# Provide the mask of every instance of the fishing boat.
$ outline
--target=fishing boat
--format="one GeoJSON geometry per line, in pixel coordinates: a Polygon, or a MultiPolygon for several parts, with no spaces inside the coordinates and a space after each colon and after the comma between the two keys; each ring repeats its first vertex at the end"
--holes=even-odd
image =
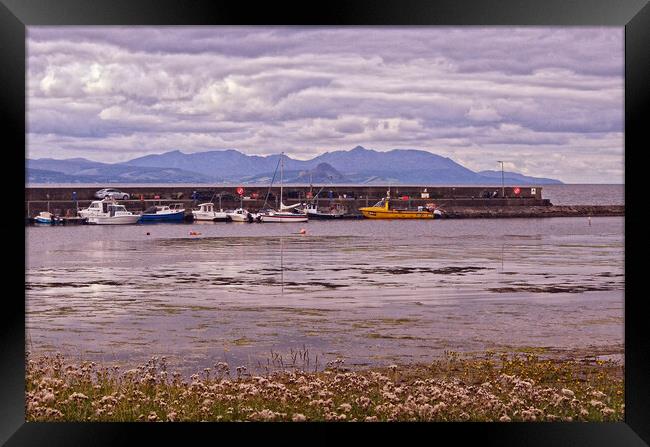
{"type": "Polygon", "coordinates": [[[181,204],[175,204],[171,207],[166,205],[161,205],[153,206],[145,210],[139,220],[144,223],[167,222],[183,222],[185,218],[185,210],[181,204]]]}
{"type": "Polygon", "coordinates": [[[102,208],[101,212],[88,216],[87,221],[88,224],[104,225],[117,225],[134,224],[138,223],[140,216],[129,211],[122,205],[120,205],[111,201],[102,201],[102,208]]]}
{"type": "Polygon", "coordinates": [[[300,204],[289,206],[284,205],[282,201],[283,191],[283,160],[284,154],[281,153],[279,162],[280,168],[280,210],[263,210],[258,213],[257,220],[264,223],[277,223],[300,222],[307,222],[308,218],[307,214],[299,211],[296,208],[300,206],[300,204]]]}
{"type": "Polygon", "coordinates": [[[416,209],[401,208],[391,207],[391,202],[395,202],[390,199],[390,192],[388,192],[387,196],[372,206],[359,208],[359,210],[365,218],[378,219],[432,219],[439,216],[431,206],[429,208],[421,206],[416,209]]]}
{"type": "Polygon", "coordinates": [[[192,213],[194,220],[201,221],[211,221],[215,222],[222,221],[229,221],[230,219],[227,213],[221,210],[215,212],[213,203],[209,202],[210,203],[203,203],[198,205],[200,209],[196,210],[192,210],[192,213]]]}

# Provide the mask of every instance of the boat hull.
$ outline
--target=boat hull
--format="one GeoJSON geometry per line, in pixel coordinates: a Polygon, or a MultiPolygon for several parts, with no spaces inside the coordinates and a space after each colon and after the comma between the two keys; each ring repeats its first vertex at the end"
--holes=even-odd
{"type": "Polygon", "coordinates": [[[293,214],[281,214],[277,214],[261,215],[259,217],[260,222],[267,223],[278,223],[301,222],[307,222],[309,218],[305,215],[293,214]]]}
{"type": "Polygon", "coordinates": [[[327,220],[334,219],[339,219],[343,217],[345,215],[341,214],[337,214],[317,213],[308,213],[308,218],[311,219],[329,219],[327,220]]]}
{"type": "Polygon", "coordinates": [[[53,220],[49,218],[36,217],[34,220],[35,223],[44,224],[49,224],[49,225],[53,224],[53,220]]]}
{"type": "Polygon", "coordinates": [[[87,224],[103,225],[123,225],[134,224],[138,223],[140,216],[138,215],[125,215],[123,216],[94,216],[88,217],[87,224]]]}
{"type": "Polygon", "coordinates": [[[222,222],[226,222],[232,219],[224,212],[204,213],[196,212],[192,213],[194,221],[203,221],[222,222]]]}
{"type": "Polygon", "coordinates": [[[234,222],[253,222],[256,216],[250,213],[247,215],[235,213],[229,213],[228,215],[230,219],[234,222]]]}
{"type": "Polygon", "coordinates": [[[142,214],[140,217],[140,221],[144,223],[167,222],[183,222],[185,218],[185,214],[184,211],[178,211],[180,212],[161,214],[142,214]]]}
{"type": "Polygon", "coordinates": [[[377,207],[365,207],[359,209],[359,210],[365,218],[376,219],[434,219],[434,213],[429,211],[399,210],[394,210],[377,207]]]}

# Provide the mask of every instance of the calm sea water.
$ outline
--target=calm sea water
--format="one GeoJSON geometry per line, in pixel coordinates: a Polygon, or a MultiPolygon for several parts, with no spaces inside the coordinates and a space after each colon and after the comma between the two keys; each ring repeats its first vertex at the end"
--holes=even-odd
{"type": "Polygon", "coordinates": [[[618,184],[605,185],[601,184],[568,184],[564,185],[544,185],[542,189],[542,196],[546,199],[550,199],[553,205],[624,205],[624,185],[618,184]]]}
{"type": "Polygon", "coordinates": [[[39,353],[59,351],[72,358],[136,365],[154,355],[166,355],[175,368],[191,374],[222,360],[252,368],[266,364],[272,352],[288,354],[304,347],[321,365],[340,356],[351,366],[432,360],[448,350],[473,352],[488,349],[525,349],[535,346],[553,355],[622,353],[623,347],[624,271],[624,217],[594,217],[590,226],[585,218],[433,220],[408,222],[367,220],[294,224],[163,224],[144,226],[27,227],[26,232],[26,311],[27,349],[39,353]],[[296,234],[305,227],[307,235],[296,234]]]}

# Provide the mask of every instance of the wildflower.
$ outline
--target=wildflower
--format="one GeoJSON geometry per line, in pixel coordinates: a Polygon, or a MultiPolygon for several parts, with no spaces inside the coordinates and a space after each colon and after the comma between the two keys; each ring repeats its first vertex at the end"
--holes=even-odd
{"type": "Polygon", "coordinates": [[[43,403],[47,403],[51,402],[55,400],[55,396],[53,393],[49,392],[43,396],[41,400],[43,403]]]}
{"type": "Polygon", "coordinates": [[[379,419],[375,416],[368,416],[364,419],[366,423],[367,422],[377,422],[378,420],[379,419]]]}
{"type": "Polygon", "coordinates": [[[306,421],[306,417],[302,414],[298,413],[294,413],[292,419],[293,422],[302,422],[306,421]]]}
{"type": "Polygon", "coordinates": [[[504,415],[498,420],[501,422],[510,422],[511,420],[511,418],[506,415],[504,415]]]}
{"type": "Polygon", "coordinates": [[[150,422],[157,421],[158,419],[158,417],[156,413],[152,411],[148,416],[147,419],[150,422]]]}
{"type": "Polygon", "coordinates": [[[347,403],[344,403],[339,406],[339,410],[341,410],[345,412],[347,412],[351,411],[352,407],[351,405],[347,403]]]}
{"type": "Polygon", "coordinates": [[[601,414],[602,412],[603,416],[609,416],[615,413],[615,410],[611,408],[607,407],[605,407],[601,409],[601,414]]]}
{"type": "Polygon", "coordinates": [[[169,412],[167,416],[168,421],[173,422],[177,420],[177,413],[175,412],[169,412]]]}
{"type": "Polygon", "coordinates": [[[598,399],[602,399],[606,397],[607,396],[603,393],[599,391],[592,391],[591,394],[594,397],[598,399]]]}
{"type": "Polygon", "coordinates": [[[567,396],[568,397],[574,397],[575,395],[576,394],[572,391],[568,389],[562,389],[561,391],[563,395],[567,396]]]}
{"type": "Polygon", "coordinates": [[[70,399],[77,400],[87,400],[88,398],[89,397],[82,393],[75,392],[69,396],[70,399]]]}

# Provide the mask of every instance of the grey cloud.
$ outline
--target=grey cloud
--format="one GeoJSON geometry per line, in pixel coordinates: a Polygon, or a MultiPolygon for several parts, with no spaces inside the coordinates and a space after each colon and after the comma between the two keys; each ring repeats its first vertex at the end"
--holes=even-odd
{"type": "Polygon", "coordinates": [[[250,153],[270,153],[281,150],[307,157],[326,150],[346,149],[360,144],[382,150],[405,146],[432,151],[444,156],[461,157],[473,168],[488,169],[507,152],[526,154],[525,168],[530,175],[549,175],[545,168],[566,181],[590,178],[586,166],[609,174],[611,181],[622,181],[622,167],[613,162],[617,153],[622,161],[623,103],[623,28],[385,27],[157,27],[28,27],[28,153],[32,156],[86,156],[107,162],[176,148],[188,152],[232,147],[250,153]],[[566,153],[559,166],[552,166],[550,153],[566,153]]]}

